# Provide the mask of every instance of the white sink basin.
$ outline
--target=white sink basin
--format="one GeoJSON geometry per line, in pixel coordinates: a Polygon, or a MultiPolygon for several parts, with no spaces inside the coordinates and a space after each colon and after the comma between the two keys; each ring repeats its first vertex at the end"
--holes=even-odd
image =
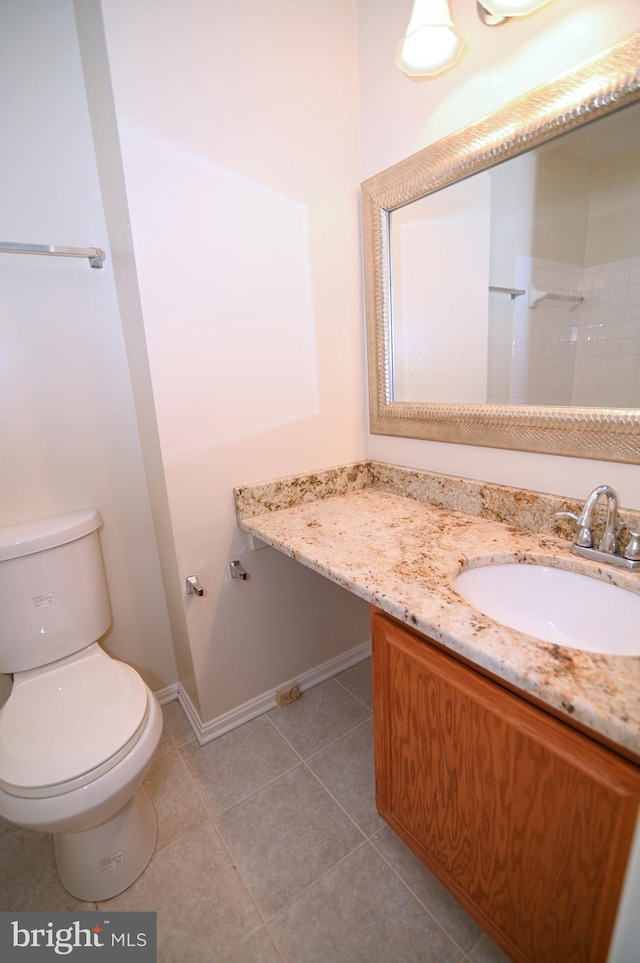
{"type": "Polygon", "coordinates": [[[479,611],[505,625],[539,639],[576,649],[612,655],[640,656],[640,595],[589,576],[543,565],[506,563],[486,565],[470,569],[457,576],[454,583],[457,591],[479,611]]]}

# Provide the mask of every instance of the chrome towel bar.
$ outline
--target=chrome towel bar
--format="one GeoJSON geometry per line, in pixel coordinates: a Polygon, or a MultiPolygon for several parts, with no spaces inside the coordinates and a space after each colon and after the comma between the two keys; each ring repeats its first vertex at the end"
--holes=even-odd
{"type": "Polygon", "coordinates": [[[102,268],[106,254],[101,248],[80,248],[51,245],[4,242],[0,241],[0,253],[13,254],[32,254],[87,258],[92,268],[102,268]]]}

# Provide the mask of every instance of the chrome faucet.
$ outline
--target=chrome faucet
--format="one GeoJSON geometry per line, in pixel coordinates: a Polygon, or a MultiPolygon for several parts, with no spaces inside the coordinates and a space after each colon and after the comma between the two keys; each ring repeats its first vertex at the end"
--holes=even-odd
{"type": "Polygon", "coordinates": [[[614,490],[609,485],[600,485],[593,490],[587,498],[579,517],[570,512],[558,512],[555,517],[562,517],[571,518],[576,521],[578,530],[574,545],[587,548],[593,548],[592,523],[593,512],[597,502],[601,495],[605,495],[607,499],[607,513],[605,529],[598,543],[598,551],[614,555],[617,545],[616,533],[617,523],[617,498],[614,490]]]}
{"type": "Polygon", "coordinates": [[[617,499],[615,491],[609,485],[599,485],[589,494],[579,515],[569,512],[557,512],[555,518],[570,518],[576,521],[577,532],[572,549],[576,554],[620,567],[634,569],[640,566],[640,553],[636,552],[637,547],[633,538],[622,556],[617,553],[617,536],[624,525],[618,526],[617,513],[617,499]],[[593,546],[592,521],[593,513],[600,496],[606,496],[607,508],[605,528],[598,542],[597,548],[593,546]]]}

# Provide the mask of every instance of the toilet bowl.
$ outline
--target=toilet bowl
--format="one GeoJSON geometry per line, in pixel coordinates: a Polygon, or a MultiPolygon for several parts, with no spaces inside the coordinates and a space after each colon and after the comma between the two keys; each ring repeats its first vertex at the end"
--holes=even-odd
{"type": "Polygon", "coordinates": [[[155,697],[132,666],[111,658],[97,642],[109,626],[110,616],[97,534],[100,518],[94,509],[0,530],[0,671],[14,673],[11,694],[0,710],[0,816],[22,827],[53,833],[56,864],[63,886],[77,898],[92,901],[107,899],[126,889],[142,873],[154,852],[157,833],[156,814],[142,784],[162,733],[162,713],[155,697]]]}

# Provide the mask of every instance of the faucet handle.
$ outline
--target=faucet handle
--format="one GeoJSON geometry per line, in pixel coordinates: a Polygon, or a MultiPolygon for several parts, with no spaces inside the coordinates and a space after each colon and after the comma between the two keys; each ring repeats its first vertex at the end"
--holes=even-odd
{"type": "Polygon", "coordinates": [[[578,526],[578,533],[575,540],[576,545],[589,548],[593,546],[593,541],[591,531],[589,527],[582,524],[581,517],[571,512],[558,512],[553,516],[556,518],[568,518],[574,520],[578,526]]]}
{"type": "Polygon", "coordinates": [[[624,557],[629,560],[633,561],[640,560],[640,533],[629,530],[630,538],[624,551],[624,557]]]}
{"type": "Polygon", "coordinates": [[[630,538],[629,539],[623,553],[623,557],[631,561],[635,561],[640,560],[640,532],[633,531],[627,523],[621,522],[616,532],[617,536],[622,530],[626,529],[629,533],[630,538]]]}

